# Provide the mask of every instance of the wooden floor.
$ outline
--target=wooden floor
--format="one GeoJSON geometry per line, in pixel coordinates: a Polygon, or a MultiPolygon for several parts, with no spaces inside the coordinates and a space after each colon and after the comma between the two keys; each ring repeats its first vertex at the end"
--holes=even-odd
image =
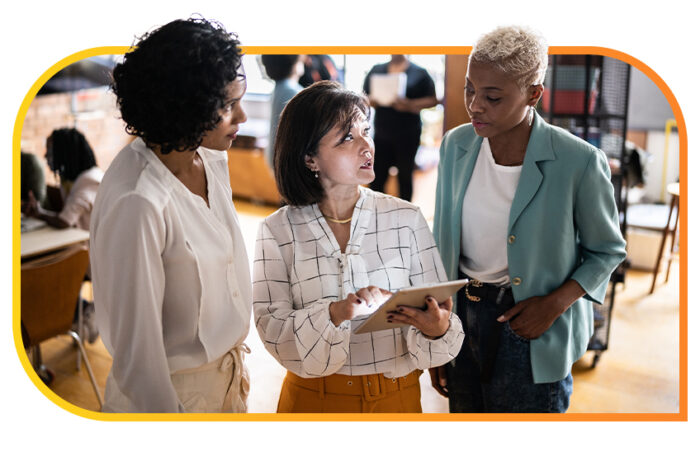
{"type": "MultiPolygon", "coordinates": [[[[569,413],[673,413],[679,410],[679,287],[678,262],[673,262],[669,283],[657,285],[654,295],[648,295],[651,273],[632,270],[628,271],[625,286],[619,286],[612,315],[609,348],[602,354],[596,369],[591,369],[592,352],[587,353],[573,368],[574,390],[569,413]]],[[[50,387],[57,395],[75,405],[92,410],[99,408],[85,369],[76,372],[76,351],[69,337],[59,337],[42,344],[41,349],[45,365],[55,373],[55,378],[50,387]]],[[[251,376],[250,412],[274,412],[284,371],[265,350],[253,326],[247,341],[253,352],[246,358],[251,376]]],[[[272,212],[274,208],[236,201],[248,251],[252,251],[257,225],[261,218],[272,212]]],[[[100,339],[86,347],[96,377],[102,391],[111,365],[111,359],[100,339]]],[[[434,172],[422,174],[424,178],[416,187],[418,202],[427,218],[432,219],[432,197],[434,188],[434,172]]],[[[447,401],[431,390],[427,373],[420,378],[423,391],[422,401],[424,412],[447,412],[447,401]]]]}

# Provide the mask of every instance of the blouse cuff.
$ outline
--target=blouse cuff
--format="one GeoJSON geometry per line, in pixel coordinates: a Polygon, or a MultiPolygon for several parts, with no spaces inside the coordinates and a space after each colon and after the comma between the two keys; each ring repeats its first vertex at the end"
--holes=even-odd
{"type": "Polygon", "coordinates": [[[303,376],[312,377],[320,377],[334,373],[343,366],[349,354],[350,332],[349,322],[343,322],[337,328],[331,320],[329,308],[331,300],[326,299],[315,302],[307,312],[296,311],[294,321],[294,331],[296,344],[304,372],[303,376]]]}
{"type": "Polygon", "coordinates": [[[449,327],[446,333],[440,337],[433,340],[425,335],[415,327],[410,327],[406,338],[409,351],[415,356],[414,361],[417,365],[417,369],[425,369],[438,366],[445,364],[455,358],[459,352],[464,338],[464,334],[461,322],[455,313],[451,313],[449,327]]]}

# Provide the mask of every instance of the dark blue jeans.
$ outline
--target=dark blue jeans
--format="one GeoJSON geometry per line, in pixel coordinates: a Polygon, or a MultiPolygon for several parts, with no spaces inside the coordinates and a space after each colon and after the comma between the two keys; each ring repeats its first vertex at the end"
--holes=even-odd
{"type": "Polygon", "coordinates": [[[511,292],[504,293],[499,303],[497,297],[483,298],[477,302],[466,299],[464,290],[458,292],[457,313],[464,327],[465,341],[456,359],[447,368],[450,412],[510,412],[514,413],[553,412],[564,412],[568,409],[572,388],[572,375],[554,383],[534,384],[532,375],[530,355],[530,341],[516,334],[507,323],[500,323],[495,319],[515,304],[511,292]]]}

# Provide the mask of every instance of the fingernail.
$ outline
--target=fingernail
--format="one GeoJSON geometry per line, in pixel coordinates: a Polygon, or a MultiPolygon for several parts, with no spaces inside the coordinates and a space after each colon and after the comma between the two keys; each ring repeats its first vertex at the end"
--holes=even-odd
{"type": "Polygon", "coordinates": [[[357,300],[356,298],[356,303],[359,304],[363,303],[362,302],[359,298],[357,300]]]}
{"type": "Polygon", "coordinates": [[[502,315],[498,317],[497,320],[497,321],[502,322],[506,321],[505,320],[505,317],[502,315]]]}

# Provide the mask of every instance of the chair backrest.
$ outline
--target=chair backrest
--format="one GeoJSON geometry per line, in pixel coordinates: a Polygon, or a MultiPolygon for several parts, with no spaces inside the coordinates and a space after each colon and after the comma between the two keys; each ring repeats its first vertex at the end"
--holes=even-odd
{"type": "Polygon", "coordinates": [[[23,263],[21,267],[21,321],[29,341],[24,342],[25,347],[37,344],[47,339],[69,331],[73,321],[76,305],[87,268],[89,259],[88,251],[85,246],[75,246],[35,260],[23,263]]]}

